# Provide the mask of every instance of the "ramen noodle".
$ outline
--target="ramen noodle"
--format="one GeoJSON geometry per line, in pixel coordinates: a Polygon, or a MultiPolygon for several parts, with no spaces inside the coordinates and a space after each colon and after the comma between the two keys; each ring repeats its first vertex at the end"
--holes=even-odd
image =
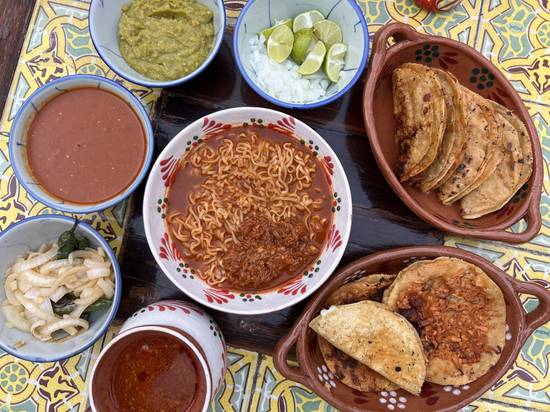
{"type": "Polygon", "coordinates": [[[258,290],[274,286],[294,277],[308,267],[321,253],[332,218],[330,185],[317,158],[296,139],[271,129],[252,127],[235,127],[201,141],[180,160],[180,168],[168,193],[167,223],[181,253],[194,271],[210,285],[222,285],[233,288],[258,290]]]}

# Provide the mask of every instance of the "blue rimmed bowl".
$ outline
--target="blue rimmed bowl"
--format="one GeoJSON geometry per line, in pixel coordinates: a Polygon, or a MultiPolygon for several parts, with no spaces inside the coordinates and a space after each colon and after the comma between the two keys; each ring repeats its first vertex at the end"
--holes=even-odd
{"type": "MultiPolygon", "coordinates": [[[[116,256],[104,238],[94,229],[89,225],[83,222],[79,222],[76,233],[87,238],[92,248],[102,247],[111,261],[115,279],[115,291],[113,302],[108,310],[93,313],[90,317],[90,327],[85,332],[63,342],[43,342],[34,338],[31,334],[12,328],[7,327],[4,316],[0,312],[0,348],[16,357],[35,362],[51,362],[61,360],[75,355],[83,351],[92,345],[105,333],[114,318],[120,302],[121,292],[121,275],[116,256]],[[21,341],[25,343],[21,348],[17,343],[21,341]]],[[[4,276],[7,268],[13,264],[17,256],[29,251],[36,251],[42,244],[56,241],[60,233],[70,229],[74,224],[74,219],[59,215],[40,215],[22,220],[10,226],[0,234],[0,276],[3,285],[4,276]]],[[[4,287],[0,288],[0,305],[6,298],[4,287]]]]}
{"type": "Polygon", "coordinates": [[[236,24],[233,37],[234,55],[237,65],[242,75],[253,90],[265,99],[276,105],[293,109],[310,109],[320,107],[336,100],[346,93],[356,82],[360,77],[365,67],[369,54],[369,36],[367,24],[362,11],[355,0],[306,0],[298,2],[291,0],[249,0],[241,12],[236,24]],[[261,87],[249,62],[251,53],[250,40],[260,32],[279,21],[289,18],[293,18],[299,14],[314,9],[319,10],[326,18],[332,20],[341,27],[343,35],[343,41],[348,47],[343,70],[338,82],[329,85],[326,95],[320,99],[303,103],[297,103],[284,101],[271,95],[261,87]]]}
{"type": "Polygon", "coordinates": [[[18,111],[11,128],[9,142],[9,153],[12,166],[18,180],[26,190],[33,198],[54,209],[66,212],[81,214],[96,212],[114,206],[132,193],[144,178],[151,164],[154,146],[154,135],[150,119],[145,109],[141,103],[134,95],[121,85],[111,80],[102,77],[91,75],[71,75],[50,82],[40,88],[29,97],[18,111]],[[146,153],[140,171],[130,185],[122,192],[111,198],[99,203],[87,204],[72,203],[58,198],[41,188],[40,184],[34,178],[28,165],[25,145],[26,133],[36,114],[49,100],[66,91],[87,87],[99,88],[110,92],[125,101],[133,110],[140,120],[146,139],[146,153]]]}
{"type": "Polygon", "coordinates": [[[215,35],[211,51],[202,64],[192,72],[185,76],[174,80],[167,81],[155,80],[147,77],[130,67],[121,54],[119,46],[118,23],[122,13],[122,6],[131,2],[131,0],[91,0],[89,15],[89,30],[92,41],[98,53],[105,63],[117,74],[125,79],[134,83],[149,87],[162,88],[175,86],[191,80],[205,69],[215,57],[222,43],[226,17],[223,0],[196,0],[208,7],[213,13],[213,22],[215,35]]]}

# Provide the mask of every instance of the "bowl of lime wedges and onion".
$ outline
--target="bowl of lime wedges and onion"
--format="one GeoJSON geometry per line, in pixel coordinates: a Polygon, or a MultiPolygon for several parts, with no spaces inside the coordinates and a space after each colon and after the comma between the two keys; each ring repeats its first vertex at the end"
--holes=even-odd
{"type": "Polygon", "coordinates": [[[308,2],[301,4],[285,0],[275,2],[267,0],[251,0],[246,4],[236,24],[234,35],[234,50],[237,64],[244,78],[253,89],[264,98],[280,106],[291,108],[315,108],[336,100],[348,91],[359,78],[365,66],[368,56],[368,30],[362,12],[354,0],[344,0],[339,2],[317,1],[308,8],[308,2]]]}

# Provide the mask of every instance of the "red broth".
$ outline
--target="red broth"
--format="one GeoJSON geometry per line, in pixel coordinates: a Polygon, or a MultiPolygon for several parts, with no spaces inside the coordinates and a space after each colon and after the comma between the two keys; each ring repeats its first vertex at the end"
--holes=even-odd
{"type": "Polygon", "coordinates": [[[144,162],[146,151],[146,137],[139,117],[125,101],[110,92],[95,88],[81,88],[67,91],[54,97],[39,110],[32,122],[26,136],[26,150],[28,163],[33,176],[43,189],[55,197],[72,203],[91,204],[105,201],[116,196],[128,188],[139,173],[144,162]]]}
{"type": "Polygon", "coordinates": [[[133,334],[113,345],[101,360],[94,375],[93,392],[94,402],[98,411],[105,412],[125,411],[140,412],[168,412],[199,411],[203,408],[206,391],[205,376],[199,361],[194,352],[174,336],[159,331],[145,331],[133,334]]]}

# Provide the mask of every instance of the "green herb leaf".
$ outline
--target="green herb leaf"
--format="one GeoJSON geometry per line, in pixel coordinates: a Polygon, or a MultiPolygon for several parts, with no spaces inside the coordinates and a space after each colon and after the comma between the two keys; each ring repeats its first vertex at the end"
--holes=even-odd
{"type": "Polygon", "coordinates": [[[77,238],[78,246],[78,250],[84,250],[89,247],[90,247],[90,243],[88,239],[85,237],[77,235],[76,238],[77,238]]]}
{"type": "Polygon", "coordinates": [[[112,300],[111,299],[103,298],[99,298],[98,300],[89,306],[84,310],[83,314],[89,314],[100,310],[107,309],[111,306],[112,302],[112,300]]]}
{"type": "Polygon", "coordinates": [[[86,238],[75,233],[77,227],[79,222],[75,217],[75,222],[71,229],[67,231],[61,233],[58,239],[58,259],[63,259],[67,258],[70,253],[76,250],[83,250],[90,246],[89,240],[86,238]]]}
{"type": "Polygon", "coordinates": [[[57,315],[62,316],[66,314],[70,314],[76,307],[75,301],[76,297],[73,293],[68,293],[56,302],[52,302],[52,306],[53,312],[57,315]]]}

